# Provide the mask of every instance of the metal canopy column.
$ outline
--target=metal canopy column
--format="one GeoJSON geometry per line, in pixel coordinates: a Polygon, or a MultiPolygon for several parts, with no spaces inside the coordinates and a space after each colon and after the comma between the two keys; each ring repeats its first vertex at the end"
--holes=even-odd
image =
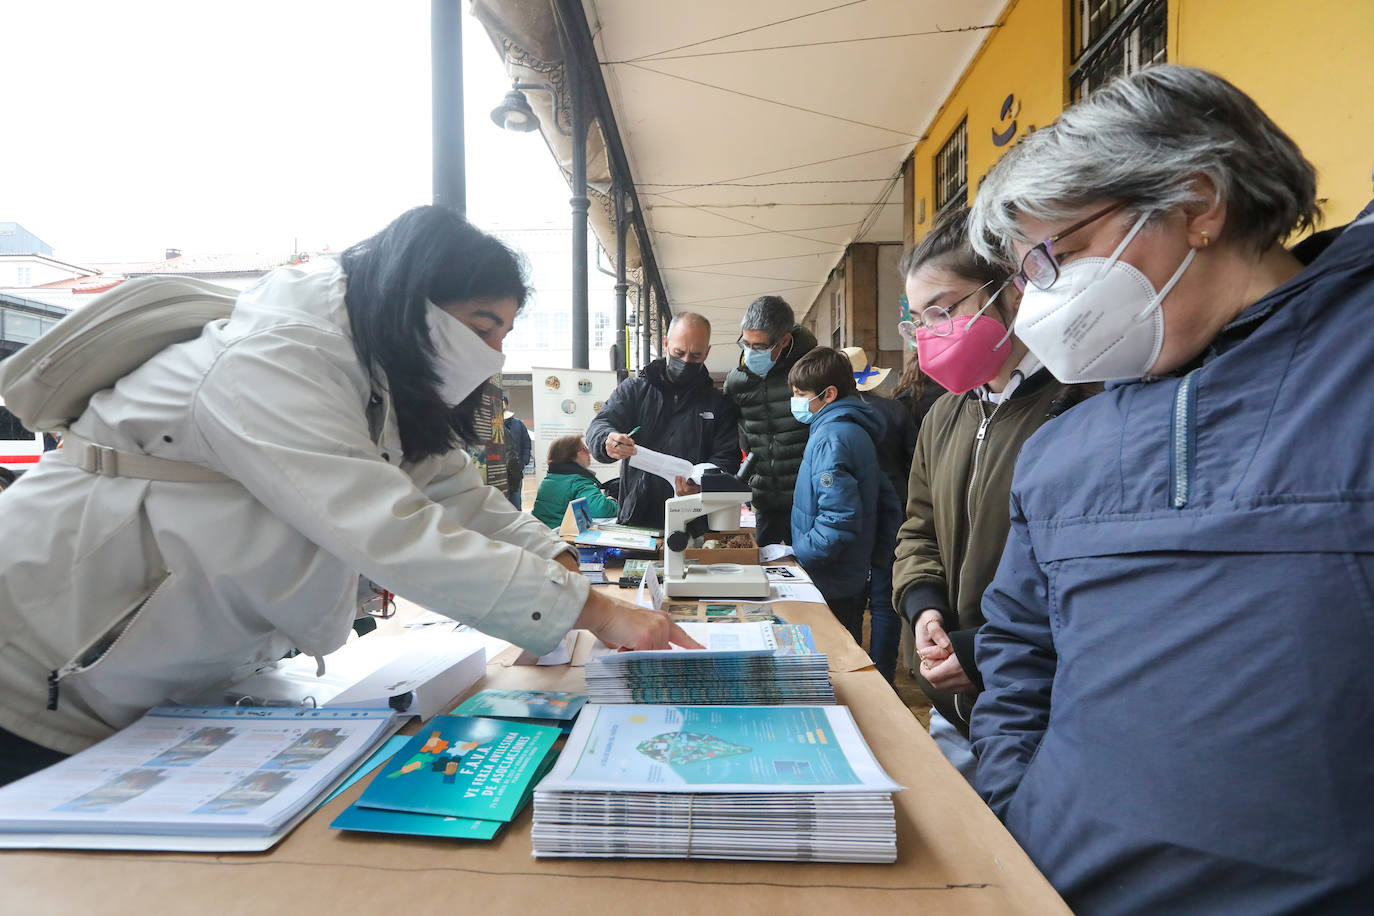
{"type": "Polygon", "coordinates": [[[587,194],[586,142],[589,128],[589,108],[583,67],[579,56],[574,51],[568,28],[568,0],[554,0],[554,11],[560,44],[563,50],[564,75],[570,98],[572,161],[571,189],[573,193],[570,203],[572,210],[572,368],[589,369],[588,238],[588,219],[589,201],[587,194]]]}
{"type": "Polygon", "coordinates": [[[628,369],[630,344],[627,317],[627,297],[628,285],[626,268],[628,221],[626,214],[627,199],[622,189],[617,186],[613,191],[615,204],[616,244],[615,269],[616,273],[615,294],[616,298],[615,329],[617,346],[616,350],[620,361],[616,368],[623,378],[628,369]]]}
{"type": "Polygon", "coordinates": [[[455,209],[461,216],[466,216],[464,115],[463,107],[462,0],[431,0],[431,32],[433,199],[435,204],[455,209]]]}

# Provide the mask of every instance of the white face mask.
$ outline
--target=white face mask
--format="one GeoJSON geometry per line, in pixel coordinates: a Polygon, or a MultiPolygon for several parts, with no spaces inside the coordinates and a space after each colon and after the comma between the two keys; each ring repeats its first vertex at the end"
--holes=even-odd
{"type": "Polygon", "coordinates": [[[1108,258],[1087,257],[1060,267],[1058,278],[1047,291],[1027,284],[1014,324],[1015,335],[1063,383],[1100,382],[1146,376],[1158,358],[1163,342],[1164,323],[1161,303],[1186,270],[1196,252],[1191,249],[1182,263],[1158,293],[1141,271],[1118,258],[1147,221],[1143,215],[1108,258]]]}
{"type": "Polygon", "coordinates": [[[440,378],[439,392],[444,402],[451,407],[459,404],[489,378],[499,373],[504,365],[505,355],[491,347],[466,325],[433,303],[427,301],[427,320],[430,337],[435,350],[435,368],[440,378]]]}

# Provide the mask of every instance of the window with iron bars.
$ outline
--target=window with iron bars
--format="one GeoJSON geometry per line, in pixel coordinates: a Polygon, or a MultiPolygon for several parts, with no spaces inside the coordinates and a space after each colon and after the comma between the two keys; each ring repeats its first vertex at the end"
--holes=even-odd
{"type": "Polygon", "coordinates": [[[1134,73],[1151,64],[1164,62],[1167,58],[1167,0],[1074,0],[1074,40],[1075,62],[1069,76],[1072,101],[1076,102],[1119,75],[1134,73]]]}
{"type": "Polygon", "coordinates": [[[948,205],[961,205],[967,202],[967,120],[964,119],[934,157],[935,199],[936,211],[942,210],[948,205]]]}

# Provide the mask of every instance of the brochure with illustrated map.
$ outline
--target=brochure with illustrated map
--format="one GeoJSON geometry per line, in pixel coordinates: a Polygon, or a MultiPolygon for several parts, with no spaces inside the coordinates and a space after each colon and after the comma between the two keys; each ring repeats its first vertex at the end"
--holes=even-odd
{"type": "Polygon", "coordinates": [[[541,791],[694,792],[892,792],[899,788],[883,771],[860,734],[847,708],[835,706],[786,707],[639,705],[586,706],[554,770],[540,787],[541,791]]]}
{"type": "Polygon", "coordinates": [[[375,776],[356,802],[358,807],[507,822],[517,813],[553,744],[562,734],[559,729],[517,722],[466,716],[438,716],[422,726],[417,734],[375,776]]]}

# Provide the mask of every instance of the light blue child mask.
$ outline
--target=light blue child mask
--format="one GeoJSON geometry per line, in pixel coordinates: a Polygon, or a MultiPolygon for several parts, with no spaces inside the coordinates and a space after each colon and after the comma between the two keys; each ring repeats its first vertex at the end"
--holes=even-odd
{"type": "Polygon", "coordinates": [[[809,410],[809,406],[810,402],[823,395],[818,395],[808,398],[793,395],[790,399],[790,405],[791,413],[798,422],[809,425],[817,415],[809,410]]]}

